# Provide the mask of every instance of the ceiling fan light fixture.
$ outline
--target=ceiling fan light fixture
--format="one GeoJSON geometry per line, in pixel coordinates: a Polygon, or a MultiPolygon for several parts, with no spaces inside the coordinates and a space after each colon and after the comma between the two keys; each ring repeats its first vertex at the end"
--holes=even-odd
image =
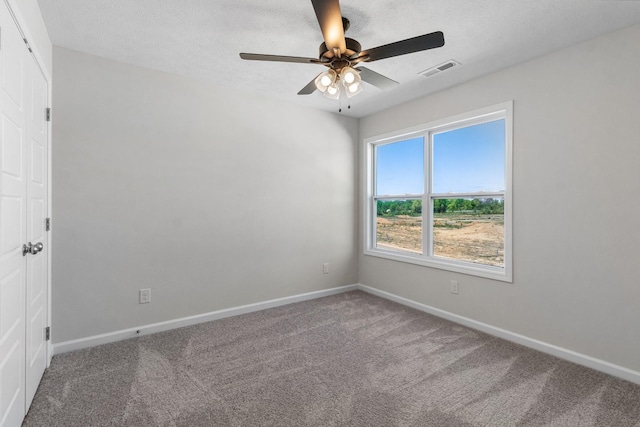
{"type": "Polygon", "coordinates": [[[337,73],[332,69],[330,69],[320,74],[319,74],[315,80],[315,84],[318,90],[323,93],[327,92],[328,88],[335,84],[337,79],[337,73]]]}

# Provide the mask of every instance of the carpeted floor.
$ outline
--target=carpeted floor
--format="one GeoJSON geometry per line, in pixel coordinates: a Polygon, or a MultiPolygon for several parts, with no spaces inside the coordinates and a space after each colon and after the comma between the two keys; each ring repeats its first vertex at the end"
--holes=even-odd
{"type": "Polygon", "coordinates": [[[432,426],[640,426],[640,386],[536,352],[374,296],[356,291],[87,349],[55,356],[43,379],[23,426],[432,426]]]}

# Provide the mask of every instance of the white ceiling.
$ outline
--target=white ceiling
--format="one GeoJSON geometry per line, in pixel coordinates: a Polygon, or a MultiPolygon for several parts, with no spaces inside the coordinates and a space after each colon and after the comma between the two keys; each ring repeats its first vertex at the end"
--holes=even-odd
{"type": "MultiPolygon", "coordinates": [[[[53,44],[59,46],[149,68],[225,85],[266,97],[275,98],[322,110],[337,112],[339,103],[317,93],[300,97],[297,92],[323,70],[322,65],[245,61],[239,58],[239,52],[316,57],[322,37],[311,2],[302,0],[38,0],[53,44]]],[[[393,2],[389,0],[341,0],[342,14],[352,22],[346,35],[359,41],[365,49],[440,30],[445,33],[445,47],[364,64],[369,68],[401,83],[395,90],[383,91],[366,83],[363,92],[351,100],[351,110],[343,103],[343,115],[362,117],[401,103],[600,35],[640,23],[640,1],[590,0],[408,0],[393,2]],[[418,73],[453,58],[463,65],[429,78],[421,77],[418,73]]]]}

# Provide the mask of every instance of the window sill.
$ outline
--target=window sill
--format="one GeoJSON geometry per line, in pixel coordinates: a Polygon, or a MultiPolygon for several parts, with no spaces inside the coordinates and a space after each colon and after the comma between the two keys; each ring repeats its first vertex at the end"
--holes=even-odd
{"type": "Polygon", "coordinates": [[[428,267],[460,273],[490,279],[511,283],[513,282],[511,274],[504,268],[488,266],[483,266],[465,262],[441,259],[439,258],[419,258],[399,252],[388,251],[376,249],[368,249],[364,251],[364,255],[376,257],[428,267]]]}

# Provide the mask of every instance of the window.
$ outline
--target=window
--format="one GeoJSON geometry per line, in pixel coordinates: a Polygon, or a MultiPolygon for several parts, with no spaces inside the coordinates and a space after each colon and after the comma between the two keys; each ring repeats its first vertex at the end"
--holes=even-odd
{"type": "Polygon", "coordinates": [[[367,152],[367,172],[365,254],[382,257],[511,282],[511,150],[512,102],[496,106],[437,122],[366,140],[367,152]]]}

